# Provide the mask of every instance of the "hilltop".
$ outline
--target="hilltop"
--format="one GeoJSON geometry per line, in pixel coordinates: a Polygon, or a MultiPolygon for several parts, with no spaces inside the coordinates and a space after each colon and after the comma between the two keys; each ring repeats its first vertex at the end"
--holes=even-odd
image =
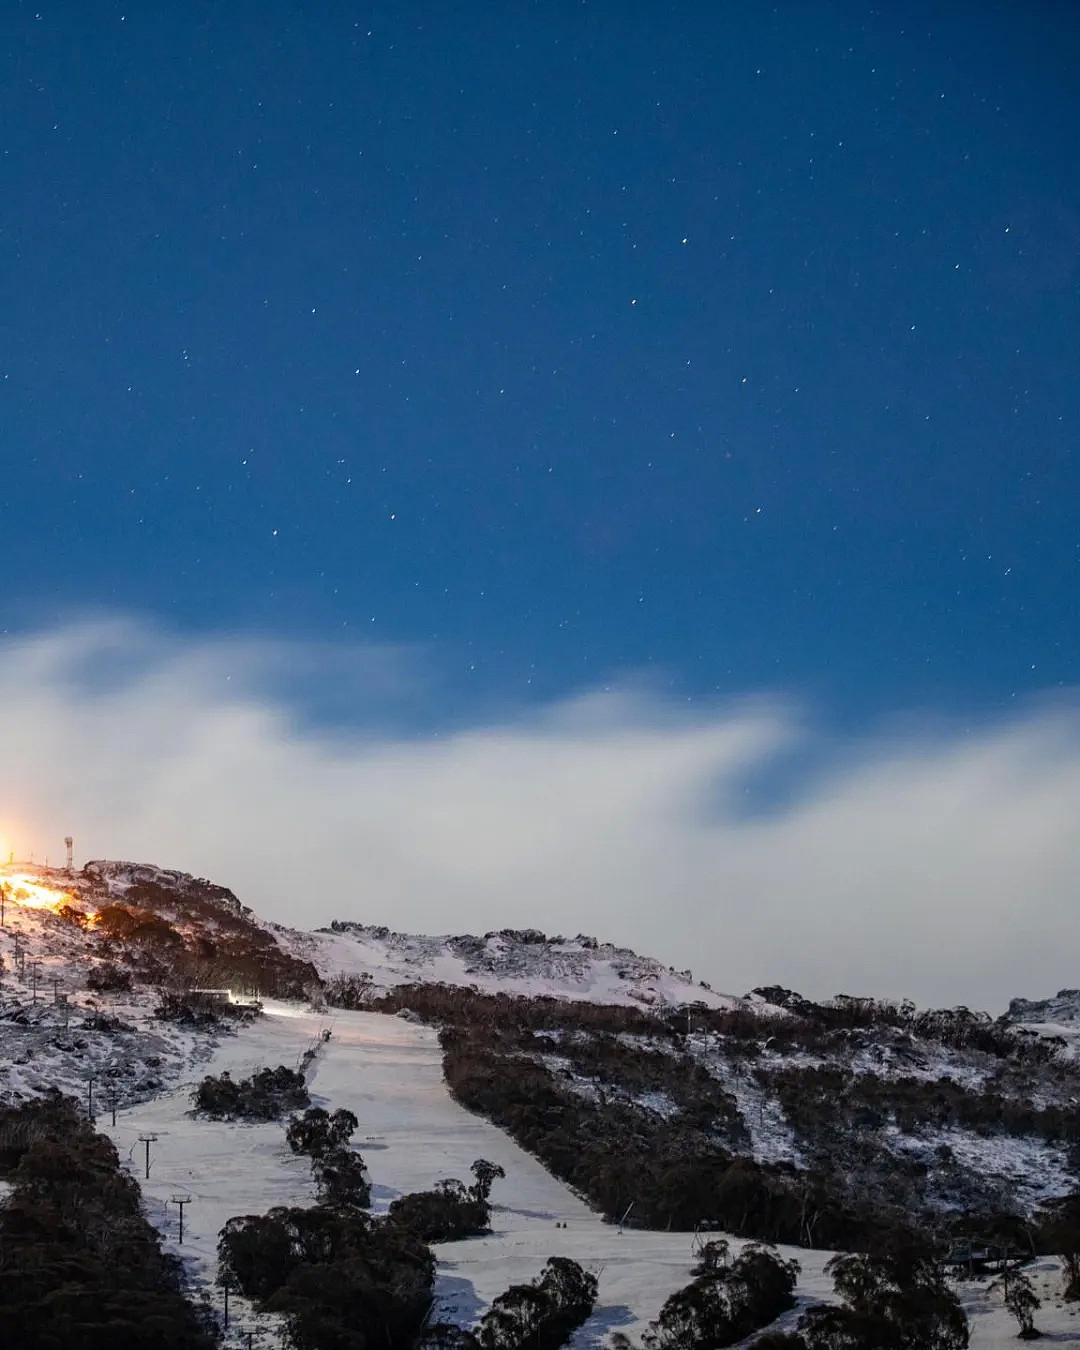
{"type": "MultiPolygon", "coordinates": [[[[946,1243],[965,1236],[989,1246],[1032,1242],[1046,1204],[1077,1189],[1080,1158],[1080,996],[1069,989],[1042,1001],[1015,1000],[1001,1019],[962,1008],[922,1011],[907,1003],[840,996],[820,1003],[778,986],[725,995],[655,960],[585,934],[569,937],[510,927],[480,935],[411,935],[346,920],[310,933],[267,922],[223,885],[143,863],[95,861],[75,874],[29,866],[0,868],[5,894],[0,946],[0,1106],[39,1098],[55,1088],[128,1121],[166,1122],[179,1141],[189,1084],[208,1064],[258,1068],[258,1048],[289,1028],[342,1025],[363,1051],[367,1088],[395,1072],[373,1045],[413,1044],[410,1033],[386,1037],[368,1027],[414,1024],[417,1045],[438,1056],[449,1097],[498,1129],[576,1198],[569,1210],[655,1232],[690,1233],[705,1228],[817,1250],[864,1249],[907,1229],[946,1243]],[[277,1031],[255,1032],[260,1005],[272,999],[277,1031]]],[[[238,1205],[255,1173],[239,1176],[221,1204],[238,1205]]],[[[354,1051],[334,1053],[340,1096],[354,1051]]],[[[430,1164],[403,1155],[397,1166],[409,1174],[430,1164]]],[[[449,1299],[457,1318],[473,1305],[449,1299]]],[[[305,1038],[285,1038],[299,1058],[305,1038]]]]}

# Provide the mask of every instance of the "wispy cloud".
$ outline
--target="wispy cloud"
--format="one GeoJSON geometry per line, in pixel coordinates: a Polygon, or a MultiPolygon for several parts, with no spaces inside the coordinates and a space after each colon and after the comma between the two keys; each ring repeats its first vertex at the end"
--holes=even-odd
{"type": "Polygon", "coordinates": [[[1080,715],[1061,705],[968,733],[938,730],[868,742],[776,812],[748,816],[741,804],[748,774],[805,744],[809,733],[788,707],[753,699],[689,717],[641,691],[590,692],[550,708],[439,734],[395,733],[387,709],[423,701],[423,673],[416,656],[377,646],[344,653],[278,643],[177,639],[130,621],[98,619],[0,643],[0,835],[22,850],[59,856],[63,834],[74,831],[80,853],[159,862],[220,879],[266,917],[310,927],[343,916],[415,931],[462,931],[523,924],[623,941],[734,992],[775,981],[818,995],[839,991],[908,994],[923,1002],[965,1002],[999,1009],[1013,993],[1039,994],[1074,982],[1080,852],[1080,715]],[[300,718],[285,688],[328,673],[369,716],[338,732],[300,718]]]}

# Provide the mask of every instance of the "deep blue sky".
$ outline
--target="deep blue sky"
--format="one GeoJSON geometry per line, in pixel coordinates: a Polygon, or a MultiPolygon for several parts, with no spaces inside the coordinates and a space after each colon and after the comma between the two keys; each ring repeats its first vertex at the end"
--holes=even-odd
{"type": "Polygon", "coordinates": [[[1080,386],[1080,14],[1073,3],[688,3],[101,4],[7,4],[3,7],[1,76],[0,623],[19,629],[90,607],[149,614],[171,628],[427,644],[454,697],[545,698],[644,667],[693,697],[767,688],[806,694],[840,718],[896,709],[991,709],[1077,680],[1080,555],[1077,391],[1080,386]]]}

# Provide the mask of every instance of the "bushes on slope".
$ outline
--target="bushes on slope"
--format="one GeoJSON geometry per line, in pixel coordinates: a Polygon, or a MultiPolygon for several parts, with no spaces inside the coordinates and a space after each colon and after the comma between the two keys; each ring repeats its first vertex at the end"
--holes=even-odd
{"type": "Polygon", "coordinates": [[[809,1350],[964,1350],[970,1340],[966,1315],[931,1255],[912,1246],[878,1254],[853,1254],[834,1257],[826,1267],[843,1302],[839,1305],[811,1307],[799,1322],[799,1332],[809,1350]]]}
{"type": "Polygon", "coordinates": [[[753,1243],[746,1246],[735,1260],[728,1262],[726,1243],[707,1244],[693,1282],[671,1296],[665,1303],[658,1318],[644,1338],[649,1350],[704,1350],[731,1345],[770,1323],[794,1305],[793,1292],[799,1270],[798,1262],[782,1260],[773,1248],[753,1243]]]}
{"type": "Polygon", "coordinates": [[[284,1313],[291,1344],[298,1350],[408,1350],[415,1345],[432,1300],[435,1262],[428,1248],[409,1231],[356,1211],[347,1212],[316,1206],[308,1209],[276,1208],[261,1216],[239,1216],[229,1220],[219,1238],[220,1275],[267,1310],[284,1313]]]}
{"type": "Polygon", "coordinates": [[[816,1177],[781,1164],[770,1166],[735,1157],[717,1140],[709,1111],[659,1115],[626,1100],[597,1093],[587,1097],[560,1080],[542,1061],[522,1055],[515,1034],[475,1030],[467,1037],[450,1027],[442,1033],[444,1071],[450,1091],[462,1104],[496,1123],[614,1222],[633,1204],[631,1220],[645,1227],[689,1230],[710,1222],[738,1235],[772,1241],[838,1247],[869,1242],[881,1228],[873,1216],[855,1214],[816,1177]]]}
{"type": "Polygon", "coordinates": [[[260,1069],[248,1079],[237,1081],[226,1071],[218,1077],[210,1076],[205,1077],[191,1096],[195,1110],[213,1119],[275,1120],[290,1111],[308,1107],[310,1099],[302,1074],[285,1066],[274,1068],[260,1069]]]}
{"type": "Polygon", "coordinates": [[[158,1236],[142,1214],[138,1185],[121,1170],[114,1145],[86,1122],[74,1101],[57,1096],[0,1111],[0,1138],[5,1139],[5,1171],[15,1188],[0,1209],[0,1250],[4,1277],[0,1282],[0,1326],[16,1331],[19,1350],[52,1350],[70,1346],[85,1350],[140,1350],[149,1345],[168,1345],[174,1350],[208,1350],[214,1344],[181,1294],[175,1265],[161,1253],[158,1236]]]}
{"type": "Polygon", "coordinates": [[[394,1200],[388,1210],[388,1221],[426,1242],[453,1241],[489,1232],[490,1204],[456,1179],[447,1179],[437,1183],[431,1190],[407,1194],[394,1200]]]}
{"type": "Polygon", "coordinates": [[[320,1107],[312,1107],[290,1120],[286,1130],[286,1140],[292,1152],[318,1158],[330,1151],[346,1147],[358,1125],[357,1116],[344,1108],[331,1113],[320,1107]]]}
{"type": "Polygon", "coordinates": [[[597,1280],[574,1261],[561,1257],[553,1257],[548,1260],[540,1277],[528,1284],[514,1285],[495,1299],[477,1327],[476,1338],[481,1350],[559,1350],[591,1314],[597,1297],[597,1280]]]}

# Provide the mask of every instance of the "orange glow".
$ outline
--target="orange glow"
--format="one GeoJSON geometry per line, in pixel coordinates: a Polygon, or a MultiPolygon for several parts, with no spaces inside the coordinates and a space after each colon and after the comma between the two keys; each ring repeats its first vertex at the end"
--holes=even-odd
{"type": "Polygon", "coordinates": [[[65,906],[71,906],[77,910],[84,911],[88,920],[92,921],[95,916],[94,911],[82,905],[73,892],[44,885],[39,879],[26,873],[9,871],[0,867],[0,882],[7,890],[7,902],[29,909],[43,909],[56,913],[65,906]]]}

